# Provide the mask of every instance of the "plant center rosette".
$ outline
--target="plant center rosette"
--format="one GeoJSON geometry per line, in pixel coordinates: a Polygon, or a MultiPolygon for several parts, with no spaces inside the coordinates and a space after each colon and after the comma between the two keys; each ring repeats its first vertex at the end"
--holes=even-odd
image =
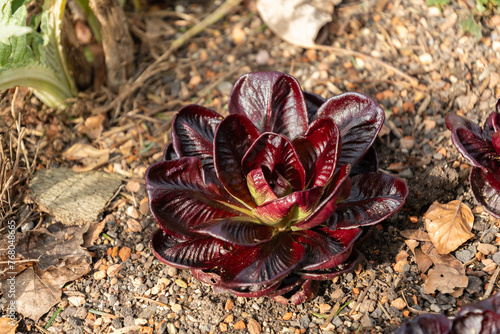
{"type": "Polygon", "coordinates": [[[359,259],[359,253],[353,250],[353,245],[363,232],[362,227],[376,224],[393,214],[402,206],[408,192],[404,181],[378,172],[377,156],[372,144],[384,122],[384,112],[373,100],[359,93],[345,93],[326,100],[314,94],[303,92],[294,77],[276,72],[244,74],[236,83],[230,95],[228,106],[229,117],[224,117],[202,106],[190,105],[179,110],[172,122],[172,143],[165,149],[164,160],[150,166],[146,174],[146,184],[151,211],[160,228],[153,234],[151,243],[158,260],[178,268],[190,269],[200,281],[213,285],[218,290],[228,290],[239,296],[252,297],[269,296],[280,302],[300,303],[308,299],[313,291],[312,281],[329,279],[353,269],[359,259]]]}
{"type": "Polygon", "coordinates": [[[446,124],[451,133],[452,142],[462,156],[470,162],[472,166],[469,178],[472,191],[475,198],[479,204],[483,205],[485,209],[495,217],[500,218],[500,108],[500,98],[496,103],[496,111],[490,114],[485,123],[483,128],[464,117],[454,114],[448,114],[446,118],[446,124]]]}

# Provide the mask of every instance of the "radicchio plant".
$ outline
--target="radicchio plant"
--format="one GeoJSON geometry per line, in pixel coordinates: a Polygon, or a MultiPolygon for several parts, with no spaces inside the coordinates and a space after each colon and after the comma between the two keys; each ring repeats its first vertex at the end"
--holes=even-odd
{"type": "Polygon", "coordinates": [[[483,128],[467,119],[455,114],[448,114],[446,118],[446,124],[452,133],[451,137],[455,146],[462,156],[471,162],[472,166],[470,174],[470,185],[475,198],[489,212],[495,217],[500,218],[500,116],[499,112],[500,106],[500,98],[496,103],[496,111],[490,114],[485,123],[483,128]]]}
{"type": "Polygon", "coordinates": [[[362,227],[376,224],[393,214],[401,207],[407,195],[407,187],[402,180],[378,172],[377,157],[372,145],[384,121],[384,112],[373,100],[359,93],[345,93],[326,100],[314,94],[303,92],[294,77],[276,72],[244,74],[236,83],[230,95],[227,118],[201,106],[191,105],[181,108],[172,122],[172,143],[165,149],[164,160],[151,166],[145,174],[151,212],[160,227],[153,235],[151,244],[159,260],[175,267],[190,269],[196,278],[221,290],[228,290],[239,296],[252,297],[267,295],[280,302],[302,303],[312,295],[312,281],[329,279],[353,269],[360,256],[352,247],[362,233],[362,227]]]}
{"type": "Polygon", "coordinates": [[[449,319],[442,314],[427,314],[421,315],[406,323],[395,331],[396,334],[462,334],[469,333],[488,334],[500,332],[500,294],[497,294],[487,299],[477,303],[463,306],[457,316],[449,319]]]}

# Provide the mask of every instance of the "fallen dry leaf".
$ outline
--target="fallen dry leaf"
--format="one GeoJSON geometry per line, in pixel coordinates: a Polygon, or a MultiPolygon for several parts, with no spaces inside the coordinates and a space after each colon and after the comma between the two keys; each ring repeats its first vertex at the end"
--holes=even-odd
{"type": "Polygon", "coordinates": [[[75,161],[79,162],[82,165],[77,165],[71,168],[76,172],[84,172],[92,170],[103,165],[109,161],[109,150],[105,149],[100,150],[90,145],[79,143],[75,144],[63,153],[63,157],[68,160],[75,161]]]}
{"type": "Polygon", "coordinates": [[[78,129],[78,133],[81,135],[86,135],[93,140],[95,140],[99,138],[100,137],[103,130],[103,124],[106,119],[106,118],[103,113],[98,115],[89,117],[85,121],[78,129]]]}
{"type": "Polygon", "coordinates": [[[410,239],[420,241],[429,241],[431,240],[427,232],[417,229],[408,229],[400,232],[401,236],[402,236],[407,239],[410,239]]]}
{"type": "Polygon", "coordinates": [[[414,255],[415,253],[415,248],[419,246],[420,243],[418,241],[414,240],[406,240],[405,243],[409,248],[412,252],[414,255]]]}
{"type": "Polygon", "coordinates": [[[314,0],[310,1],[296,0],[257,0],[257,8],[262,19],[272,31],[285,40],[294,44],[305,47],[310,47],[316,45],[315,40],[319,31],[324,25],[332,20],[332,15],[335,5],[339,4],[342,0],[314,0]]]}
{"type": "Polygon", "coordinates": [[[439,254],[435,246],[430,242],[424,242],[421,247],[422,251],[430,258],[435,265],[443,265],[448,266],[453,268],[462,274],[465,274],[465,268],[461,261],[460,262],[457,258],[450,254],[439,254]]]}
{"type": "Polygon", "coordinates": [[[95,222],[90,224],[89,229],[85,233],[83,237],[84,237],[84,242],[82,246],[86,248],[87,248],[94,245],[94,243],[97,239],[104,228],[106,222],[107,221],[103,220],[100,222],[95,222]]]}
{"type": "Polygon", "coordinates": [[[440,254],[447,254],[456,249],[474,235],[471,231],[474,219],[474,217],[469,207],[457,199],[446,204],[441,204],[437,201],[432,204],[426,213],[425,218],[426,229],[432,242],[440,254]]]}
{"type": "Polygon", "coordinates": [[[467,287],[468,283],[468,279],[466,275],[459,273],[456,269],[443,265],[438,265],[434,268],[430,269],[426,280],[424,286],[424,294],[432,294],[437,290],[443,293],[454,293],[456,288],[463,288],[467,287]]]}
{"type": "MultiPolygon", "coordinates": [[[[37,258],[38,262],[15,277],[15,295],[16,311],[36,322],[44,314],[49,311],[51,307],[61,300],[61,288],[68,282],[77,279],[90,271],[91,255],[80,246],[83,242],[83,233],[88,229],[88,225],[77,227],[67,227],[60,223],[56,223],[46,228],[27,232],[18,239],[16,250],[26,258],[37,258]]],[[[6,283],[1,285],[5,287],[6,283]]]]}
{"type": "Polygon", "coordinates": [[[70,225],[96,221],[100,212],[103,210],[106,204],[121,184],[121,180],[118,176],[101,172],[97,172],[77,173],[67,168],[57,168],[55,169],[43,169],[37,172],[30,184],[31,193],[28,199],[31,202],[36,202],[43,211],[47,212],[64,223],[70,225]]]}
{"type": "Polygon", "coordinates": [[[428,269],[432,266],[433,263],[430,257],[424,253],[421,249],[417,248],[414,253],[415,253],[415,260],[419,269],[422,273],[426,273],[428,269]]]}
{"type": "Polygon", "coordinates": [[[1,319],[0,317],[0,333],[5,334],[15,334],[16,332],[17,325],[17,321],[13,320],[10,318],[6,317],[2,317],[1,319]]]}

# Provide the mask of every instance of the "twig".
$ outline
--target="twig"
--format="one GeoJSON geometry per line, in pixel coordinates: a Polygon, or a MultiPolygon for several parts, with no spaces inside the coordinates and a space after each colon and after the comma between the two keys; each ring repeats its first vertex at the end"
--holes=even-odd
{"type": "Polygon", "coordinates": [[[120,104],[136,90],[142,86],[144,82],[155,75],[168,69],[172,65],[167,61],[171,54],[177,50],[193,37],[197,35],[209,26],[220,20],[230,11],[242,1],[240,0],[226,0],[219,8],[187,31],[180,37],[172,42],[169,48],[157,59],[150,65],[146,69],[131,85],[126,88],[108,105],[97,110],[98,113],[106,112],[120,104]]]}
{"type": "Polygon", "coordinates": [[[163,303],[146,297],[136,296],[134,297],[137,299],[148,301],[152,303],[159,305],[157,306],[168,307],[166,308],[170,309],[172,308],[168,305],[163,303]]]}
{"type": "Polygon", "coordinates": [[[432,313],[434,312],[430,312],[422,311],[418,310],[410,306],[403,291],[401,293],[404,300],[408,309],[411,311],[416,314],[421,314],[432,313]]]}
{"type": "Polygon", "coordinates": [[[391,318],[390,314],[389,314],[385,308],[381,303],[382,302],[378,301],[378,304],[381,309],[386,316],[389,321],[391,318]]]}
{"type": "Polygon", "coordinates": [[[338,54],[343,55],[360,57],[364,59],[373,63],[376,63],[400,76],[409,82],[412,87],[417,87],[419,83],[415,77],[410,76],[402,71],[391,65],[381,60],[367,55],[357,51],[337,47],[320,45],[316,45],[308,48],[319,50],[328,51],[338,54]]]}
{"type": "Polygon", "coordinates": [[[371,272],[371,279],[366,287],[359,296],[355,304],[350,313],[350,314],[354,314],[352,313],[357,312],[361,304],[365,298],[368,291],[375,281],[376,275],[374,272],[371,272]]]}
{"type": "Polygon", "coordinates": [[[494,286],[496,283],[498,276],[500,272],[500,266],[497,266],[497,267],[489,282],[488,287],[486,290],[484,295],[483,298],[484,299],[488,298],[491,294],[494,286]]]}

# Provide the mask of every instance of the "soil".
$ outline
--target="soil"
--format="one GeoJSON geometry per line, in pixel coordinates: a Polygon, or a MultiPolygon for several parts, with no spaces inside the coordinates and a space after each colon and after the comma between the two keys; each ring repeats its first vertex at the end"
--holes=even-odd
{"type": "MultiPolygon", "coordinates": [[[[462,305],[482,299],[487,293],[488,284],[493,284],[493,294],[499,287],[484,259],[492,259],[495,267],[500,257],[498,250],[485,255],[477,251],[478,244],[498,245],[499,223],[475,204],[468,182],[469,166],[452,145],[444,120],[448,111],[461,114],[481,124],[494,109],[496,97],[500,95],[500,14],[494,7],[479,14],[473,0],[453,1],[440,9],[428,6],[424,0],[359,0],[344,2],[336,7],[334,24],[327,30],[323,44],[336,47],[330,50],[304,49],[283,41],[268,29],[257,13],[254,1],[246,1],[169,56],[165,71],[153,76],[121,102],[108,109],[117,95],[102,85],[102,65],[96,67],[94,87],[85,89],[65,110],[47,109],[26,89],[2,91],[0,132],[6,138],[18,136],[18,129],[10,126],[18,116],[26,132],[23,140],[26,154],[19,164],[21,172],[10,212],[3,218],[24,221],[18,232],[53,223],[54,218],[22,200],[34,171],[43,168],[70,167],[78,164],[65,158],[62,153],[79,141],[101,149],[110,149],[110,160],[94,169],[121,175],[124,186],[106,208],[102,218],[105,223],[103,233],[89,249],[92,256],[91,272],[63,287],[63,300],[36,322],[17,313],[20,333],[39,333],[58,309],[62,309],[47,331],[53,333],[217,333],[223,332],[278,333],[389,333],[402,323],[422,313],[437,312],[454,316],[462,305]],[[157,227],[144,205],[144,174],[146,167],[159,160],[169,139],[170,122],[176,110],[189,103],[201,104],[223,114],[232,85],[242,73],[273,70],[292,74],[308,90],[327,98],[345,91],[359,91],[372,97],[386,110],[386,123],[375,143],[381,170],[406,180],[410,193],[402,210],[374,229],[372,236],[359,249],[365,257],[356,271],[322,283],[315,297],[301,306],[281,305],[268,298],[248,299],[220,293],[194,279],[189,272],[164,265],[155,258],[149,246],[150,235],[157,227]],[[424,229],[424,213],[434,201],[445,203],[459,198],[474,211],[473,237],[452,253],[465,265],[470,284],[459,297],[441,293],[429,295],[423,293],[424,277],[400,232],[407,229],[424,229]],[[78,131],[88,118],[98,114],[104,115],[103,132],[95,136],[78,131]],[[481,25],[481,37],[464,32],[465,22],[472,19],[481,25]],[[112,277],[98,273],[114,264],[122,264],[120,271],[112,277]],[[131,248],[131,256],[123,260],[112,251],[131,248]],[[75,306],[68,298],[73,295],[84,295],[84,304],[75,306]],[[409,254],[405,265],[397,266],[401,250],[409,254]],[[131,219],[140,224],[130,228],[131,219]]],[[[135,45],[136,78],[191,26],[221,5],[221,1],[151,1],[138,12],[128,2],[125,8],[135,45]]],[[[5,307],[6,297],[2,296],[0,306],[5,307]]],[[[9,144],[8,140],[3,142],[5,153],[9,144]]]]}

